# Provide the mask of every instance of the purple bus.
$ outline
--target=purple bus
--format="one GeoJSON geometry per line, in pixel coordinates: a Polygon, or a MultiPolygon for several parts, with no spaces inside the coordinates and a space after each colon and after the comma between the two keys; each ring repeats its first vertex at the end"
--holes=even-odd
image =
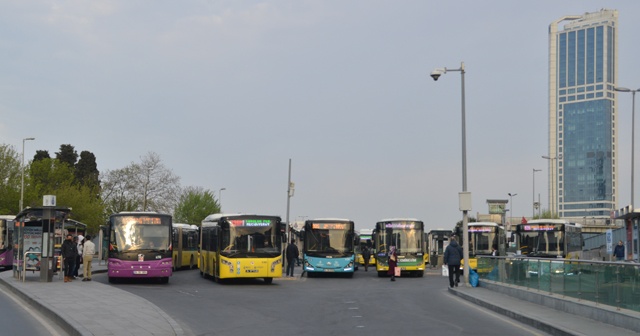
{"type": "Polygon", "coordinates": [[[15,216],[11,215],[1,215],[0,218],[0,268],[6,269],[12,268],[13,262],[13,248],[12,250],[13,243],[12,239],[13,233],[15,216]]]}
{"type": "Polygon", "coordinates": [[[152,212],[121,212],[110,216],[107,229],[108,245],[108,277],[110,283],[122,278],[159,278],[161,283],[167,283],[172,273],[172,219],[171,215],[152,212]]]}

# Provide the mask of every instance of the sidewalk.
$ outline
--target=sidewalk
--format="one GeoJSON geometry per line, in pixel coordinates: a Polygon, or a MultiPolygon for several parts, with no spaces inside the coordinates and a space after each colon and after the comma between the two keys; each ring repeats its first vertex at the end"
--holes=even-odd
{"type": "Polygon", "coordinates": [[[472,287],[468,286],[449,288],[449,292],[466,300],[553,335],[614,335],[619,336],[630,335],[638,335],[638,331],[630,330],[634,328],[640,331],[640,313],[628,311],[623,312],[607,307],[595,307],[591,304],[561,297],[553,298],[556,302],[543,305],[520,299],[513,295],[505,294],[511,291],[520,291],[522,295],[534,296],[532,295],[545,296],[536,292],[522,290],[515,287],[504,286],[492,282],[482,281],[480,287],[472,287]],[[586,316],[585,309],[600,315],[609,314],[617,315],[616,324],[630,328],[628,329],[605,323],[598,320],[580,316],[581,311],[586,316]],[[564,309],[575,312],[571,313],[563,310],[564,309]]]}
{"type": "MultiPolygon", "coordinates": [[[[73,283],[64,283],[62,276],[54,275],[52,282],[40,282],[39,273],[27,272],[26,282],[14,278],[12,269],[0,273],[0,284],[8,289],[35,307],[40,312],[57,323],[70,335],[164,335],[186,335],[180,325],[158,307],[145,299],[136,296],[112,286],[93,281],[81,283],[81,279],[74,280],[73,283]],[[80,290],[89,295],[90,299],[86,300],[77,300],[80,290]]],[[[100,266],[96,257],[92,263],[94,273],[106,272],[107,267],[104,263],[100,266]]]]}

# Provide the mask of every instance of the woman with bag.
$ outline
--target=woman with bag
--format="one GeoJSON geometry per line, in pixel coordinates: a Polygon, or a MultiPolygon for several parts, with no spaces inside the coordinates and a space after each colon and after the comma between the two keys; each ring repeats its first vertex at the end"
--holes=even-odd
{"type": "Polygon", "coordinates": [[[387,275],[388,273],[391,277],[391,281],[395,281],[395,276],[399,273],[400,269],[400,268],[397,267],[397,257],[396,250],[395,246],[390,246],[390,250],[388,254],[389,257],[388,260],[389,269],[387,275]]]}

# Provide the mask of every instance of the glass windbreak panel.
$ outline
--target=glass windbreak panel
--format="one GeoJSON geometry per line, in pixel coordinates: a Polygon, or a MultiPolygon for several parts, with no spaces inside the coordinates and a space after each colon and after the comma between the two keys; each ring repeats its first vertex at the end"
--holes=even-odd
{"type": "Polygon", "coordinates": [[[111,241],[112,247],[115,251],[124,252],[143,250],[168,250],[170,245],[171,221],[170,217],[140,216],[119,216],[112,218],[111,241]]]}
{"type": "Polygon", "coordinates": [[[344,223],[339,226],[333,225],[326,223],[313,223],[310,229],[305,230],[305,252],[311,256],[322,256],[345,257],[350,256],[353,252],[353,240],[352,231],[349,224],[344,223]]]}
{"type": "Polygon", "coordinates": [[[269,218],[247,218],[243,219],[228,219],[222,226],[222,244],[220,253],[228,257],[234,257],[265,256],[274,257],[280,254],[280,241],[276,231],[276,220],[269,218]]]}

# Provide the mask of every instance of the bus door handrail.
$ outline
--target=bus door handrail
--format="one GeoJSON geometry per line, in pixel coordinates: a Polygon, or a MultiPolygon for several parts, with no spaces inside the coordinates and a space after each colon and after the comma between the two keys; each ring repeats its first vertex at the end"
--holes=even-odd
{"type": "MultiPolygon", "coordinates": [[[[32,254],[41,255],[42,253],[43,252],[28,251],[24,253],[23,260],[23,267],[22,278],[22,282],[25,282],[26,278],[26,264],[27,266],[26,257],[27,255],[32,254]]],[[[42,264],[41,267],[42,269],[42,264]]]]}

